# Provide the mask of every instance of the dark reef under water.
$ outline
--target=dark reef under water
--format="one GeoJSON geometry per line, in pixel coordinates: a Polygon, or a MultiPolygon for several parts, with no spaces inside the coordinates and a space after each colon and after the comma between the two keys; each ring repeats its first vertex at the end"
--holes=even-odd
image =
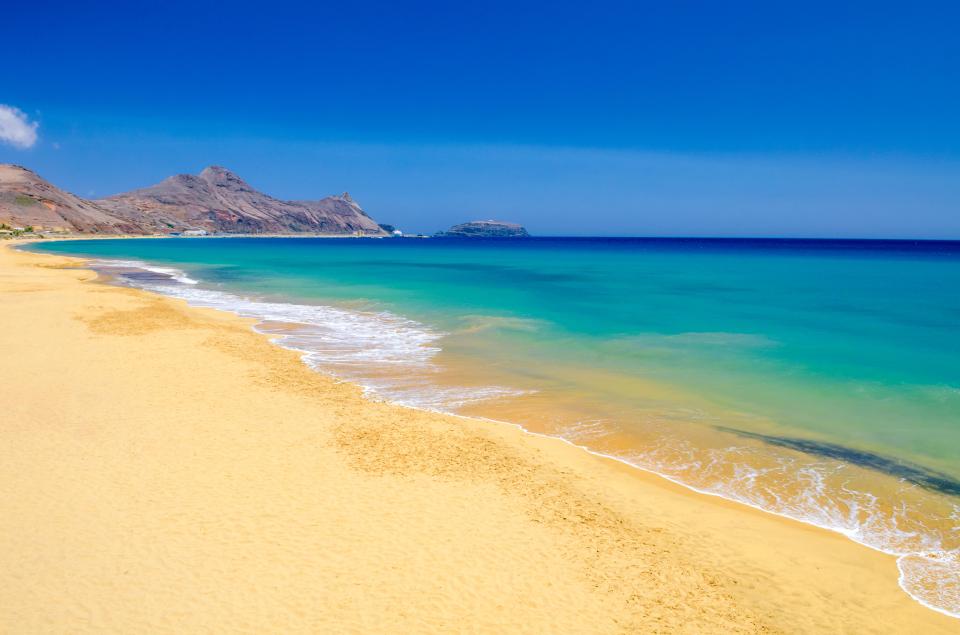
{"type": "Polygon", "coordinates": [[[929,490],[960,497],[960,480],[942,472],[914,463],[833,443],[800,438],[761,434],[717,425],[716,429],[742,437],[793,450],[807,454],[840,461],[881,472],[904,480],[929,490]]]}

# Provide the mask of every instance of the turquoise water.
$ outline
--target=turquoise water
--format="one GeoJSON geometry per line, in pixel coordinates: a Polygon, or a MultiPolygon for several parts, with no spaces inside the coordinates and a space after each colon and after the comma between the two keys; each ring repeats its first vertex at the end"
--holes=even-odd
{"type": "Polygon", "coordinates": [[[960,610],[960,243],[578,239],[493,240],[255,239],[232,238],[73,241],[38,245],[36,249],[94,257],[116,280],[262,319],[261,330],[281,335],[281,343],[303,351],[307,364],[365,385],[370,395],[410,405],[515,421],[533,430],[554,434],[704,491],[840,531],[870,546],[900,555],[901,585],[919,601],[950,614],[960,610]]]}

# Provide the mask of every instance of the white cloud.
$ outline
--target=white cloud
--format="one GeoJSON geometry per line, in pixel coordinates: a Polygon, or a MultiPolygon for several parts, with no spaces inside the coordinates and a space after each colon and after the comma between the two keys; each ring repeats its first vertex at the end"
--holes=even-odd
{"type": "Polygon", "coordinates": [[[0,104],[0,142],[9,144],[22,149],[31,148],[36,142],[38,137],[37,133],[38,123],[29,121],[25,113],[14,107],[0,104]]]}

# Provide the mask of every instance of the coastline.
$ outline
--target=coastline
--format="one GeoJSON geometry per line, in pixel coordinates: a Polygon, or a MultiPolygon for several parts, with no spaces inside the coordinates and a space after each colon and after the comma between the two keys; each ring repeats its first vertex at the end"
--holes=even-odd
{"type": "Polygon", "coordinates": [[[5,355],[3,403],[11,404],[3,460],[6,518],[0,521],[4,569],[12,574],[1,588],[4,630],[324,630],[452,630],[467,620],[479,630],[814,632],[951,632],[957,622],[914,603],[897,585],[895,558],[858,546],[840,535],[717,499],[593,455],[560,440],[478,420],[448,416],[363,400],[357,388],[306,369],[294,352],[275,347],[245,319],[140,291],[96,284],[93,271],[57,268],[80,260],[15,251],[0,245],[0,292],[11,300],[0,307],[5,355]]]}

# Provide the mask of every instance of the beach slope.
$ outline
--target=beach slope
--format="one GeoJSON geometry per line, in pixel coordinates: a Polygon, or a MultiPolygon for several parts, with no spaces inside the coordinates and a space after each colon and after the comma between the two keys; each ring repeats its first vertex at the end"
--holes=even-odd
{"type": "Polygon", "coordinates": [[[0,539],[0,633],[70,632],[548,632],[553,633],[756,632],[957,633],[960,622],[921,607],[898,588],[895,560],[838,536],[688,490],[552,439],[529,435],[511,426],[431,414],[365,400],[357,388],[308,370],[293,353],[273,345],[242,319],[136,290],[106,286],[76,260],[18,252],[0,244],[0,539]]]}

